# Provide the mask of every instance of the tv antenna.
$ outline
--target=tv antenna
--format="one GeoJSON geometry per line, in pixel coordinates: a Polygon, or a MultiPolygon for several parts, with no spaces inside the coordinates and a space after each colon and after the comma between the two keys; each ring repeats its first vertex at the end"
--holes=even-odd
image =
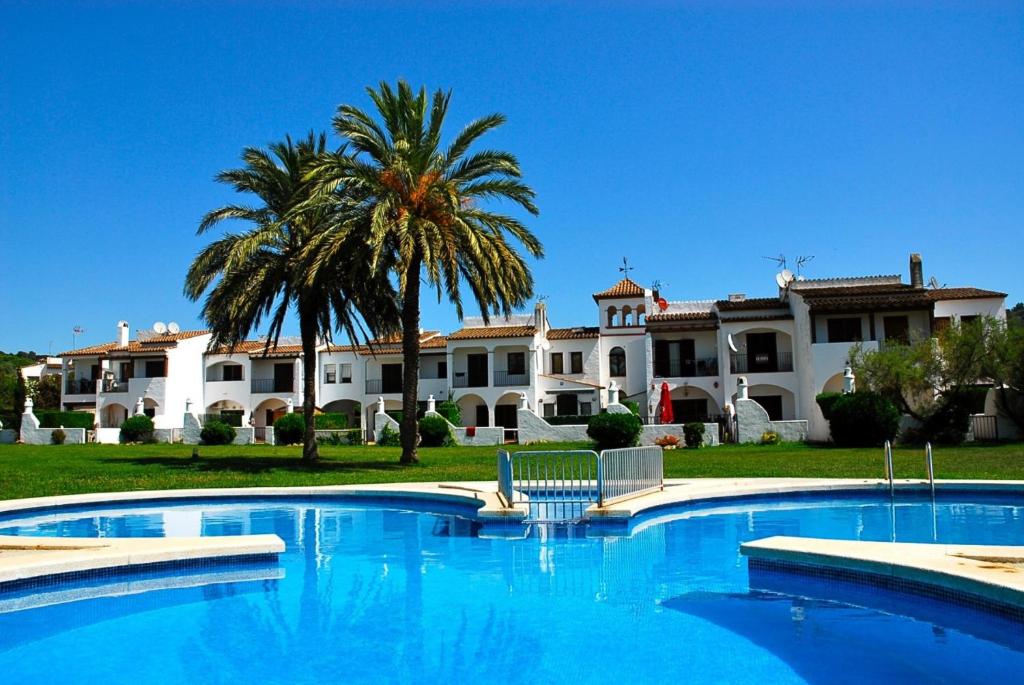
{"type": "Polygon", "coordinates": [[[785,269],[787,265],[787,260],[785,256],[781,253],[776,256],[763,256],[762,258],[767,260],[776,262],[780,269],[785,269]]]}
{"type": "Polygon", "coordinates": [[[808,263],[814,259],[814,255],[803,255],[797,257],[796,262],[796,272],[798,278],[802,275],[802,268],[808,263]]]}
{"type": "Polygon", "coordinates": [[[618,268],[618,271],[624,274],[627,279],[630,271],[634,270],[634,267],[629,266],[627,257],[622,257],[622,266],[618,268]]]}
{"type": "Polygon", "coordinates": [[[651,289],[659,291],[669,286],[670,284],[659,279],[655,279],[651,285],[651,289]]]}
{"type": "Polygon", "coordinates": [[[85,333],[86,329],[80,325],[75,325],[73,328],[73,344],[72,349],[77,349],[77,336],[85,333]]]}

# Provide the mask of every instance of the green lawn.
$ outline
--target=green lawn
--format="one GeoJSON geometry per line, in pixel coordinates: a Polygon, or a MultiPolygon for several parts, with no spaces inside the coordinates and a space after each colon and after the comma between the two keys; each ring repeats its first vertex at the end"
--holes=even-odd
{"type": "MultiPolygon", "coordinates": [[[[183,445],[120,446],[108,445],[60,446],[1,445],[0,450],[0,499],[88,492],[207,487],[278,486],[449,480],[493,480],[495,476],[495,447],[426,448],[421,450],[422,465],[404,468],[398,464],[399,449],[379,447],[322,447],[323,460],[312,466],[302,463],[298,447],[236,446],[200,447],[200,458],[191,459],[192,447],[183,445]]],[[[883,461],[881,449],[844,449],[797,445],[766,446],[733,446],[666,452],[666,477],[883,477],[883,461]]],[[[936,448],[935,465],[938,478],[1024,479],[1024,443],[936,448]]],[[[921,478],[924,474],[923,449],[897,449],[894,459],[898,478],[921,478]]]]}

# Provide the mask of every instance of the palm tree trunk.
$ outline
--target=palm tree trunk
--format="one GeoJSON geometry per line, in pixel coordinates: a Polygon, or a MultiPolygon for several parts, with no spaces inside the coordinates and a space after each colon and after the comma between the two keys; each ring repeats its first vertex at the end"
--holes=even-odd
{"type": "Polygon", "coordinates": [[[418,378],[420,362],[420,336],[419,332],[420,314],[420,256],[415,256],[407,267],[405,288],[402,299],[401,322],[402,326],[403,374],[403,413],[400,428],[400,439],[402,447],[401,463],[406,464],[419,462],[417,453],[418,431],[417,413],[418,409],[418,378]]]}
{"type": "Polygon", "coordinates": [[[316,461],[319,457],[318,448],[315,437],[315,394],[317,367],[316,338],[315,328],[307,321],[301,321],[312,317],[300,315],[300,325],[303,354],[303,412],[304,420],[303,461],[316,461]]]}

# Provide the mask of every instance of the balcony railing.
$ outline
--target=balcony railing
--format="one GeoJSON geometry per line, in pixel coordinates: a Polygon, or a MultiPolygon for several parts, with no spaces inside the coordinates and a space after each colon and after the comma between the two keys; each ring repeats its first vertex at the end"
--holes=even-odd
{"type": "Polygon", "coordinates": [[[494,386],[498,387],[519,386],[529,386],[529,381],[528,375],[524,372],[518,372],[514,373],[502,370],[494,370],[494,386]]]}
{"type": "Polygon", "coordinates": [[[251,393],[291,393],[295,391],[294,387],[296,383],[291,379],[251,379],[251,393]]]}
{"type": "Polygon", "coordinates": [[[383,379],[367,379],[365,385],[367,394],[393,394],[402,392],[402,385],[400,381],[386,381],[383,379]]]}
{"type": "Polygon", "coordinates": [[[793,370],[791,352],[780,351],[773,355],[767,353],[747,354],[733,354],[730,359],[731,373],[757,373],[780,372],[789,372],[793,370]]]}
{"type": "Polygon", "coordinates": [[[487,387],[487,381],[486,377],[480,378],[471,378],[464,373],[456,372],[453,378],[453,388],[459,388],[482,387],[487,387]]]}
{"type": "Polygon", "coordinates": [[[718,376],[718,361],[716,357],[701,359],[688,359],[670,360],[667,365],[655,363],[655,376],[672,378],[683,377],[697,377],[718,376]]]}
{"type": "Polygon", "coordinates": [[[92,379],[80,379],[67,381],[65,388],[65,394],[95,394],[96,390],[96,381],[92,379]]]}
{"type": "Polygon", "coordinates": [[[103,382],[102,393],[127,393],[129,390],[129,379],[115,380],[111,379],[103,382]]]}

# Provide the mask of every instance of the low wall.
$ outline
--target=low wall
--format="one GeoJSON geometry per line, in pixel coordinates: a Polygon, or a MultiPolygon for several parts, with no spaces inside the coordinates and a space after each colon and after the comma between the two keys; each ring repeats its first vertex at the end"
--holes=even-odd
{"type": "Polygon", "coordinates": [[[400,428],[399,423],[393,418],[386,414],[376,413],[374,416],[374,430],[373,434],[374,442],[379,442],[380,439],[385,426],[389,427],[393,432],[399,432],[400,428]]]}
{"type": "Polygon", "coordinates": [[[518,443],[525,445],[546,442],[578,442],[591,440],[586,433],[587,425],[552,425],[529,409],[517,409],[518,443]]]}
{"type": "Polygon", "coordinates": [[[102,427],[94,430],[94,442],[102,444],[120,444],[120,428],[119,428],[102,427]]]}
{"type": "Polygon", "coordinates": [[[0,429],[0,444],[13,444],[17,441],[18,437],[17,431],[10,429],[0,429]]]}
{"type": "Polygon", "coordinates": [[[236,445],[246,445],[253,444],[255,440],[254,439],[255,429],[249,425],[244,427],[235,427],[235,437],[231,444],[236,445]]]}
{"type": "MultiPolygon", "coordinates": [[[[639,445],[644,446],[652,446],[656,444],[656,440],[666,435],[674,435],[680,440],[680,446],[685,445],[684,424],[645,424],[641,432],[639,445]]],[[[717,423],[703,423],[705,429],[703,438],[705,446],[719,446],[719,428],[717,423]]]]}
{"type": "Polygon", "coordinates": [[[438,413],[427,411],[424,416],[431,416],[441,418],[447,422],[456,444],[462,446],[475,446],[500,445],[504,443],[504,427],[475,427],[475,436],[467,436],[467,428],[453,425],[445,417],[438,413]]]}
{"type": "Polygon", "coordinates": [[[82,428],[35,428],[27,426],[24,420],[21,431],[21,439],[23,443],[35,445],[47,445],[52,444],[52,434],[54,430],[63,430],[65,434],[65,439],[64,444],[85,444],[86,440],[86,429],[82,428]]]}
{"type": "Polygon", "coordinates": [[[808,434],[808,420],[771,421],[763,407],[754,400],[750,399],[738,399],[735,401],[738,442],[743,443],[759,443],[763,434],[769,431],[777,433],[781,441],[792,442],[806,441],[808,434]]]}

